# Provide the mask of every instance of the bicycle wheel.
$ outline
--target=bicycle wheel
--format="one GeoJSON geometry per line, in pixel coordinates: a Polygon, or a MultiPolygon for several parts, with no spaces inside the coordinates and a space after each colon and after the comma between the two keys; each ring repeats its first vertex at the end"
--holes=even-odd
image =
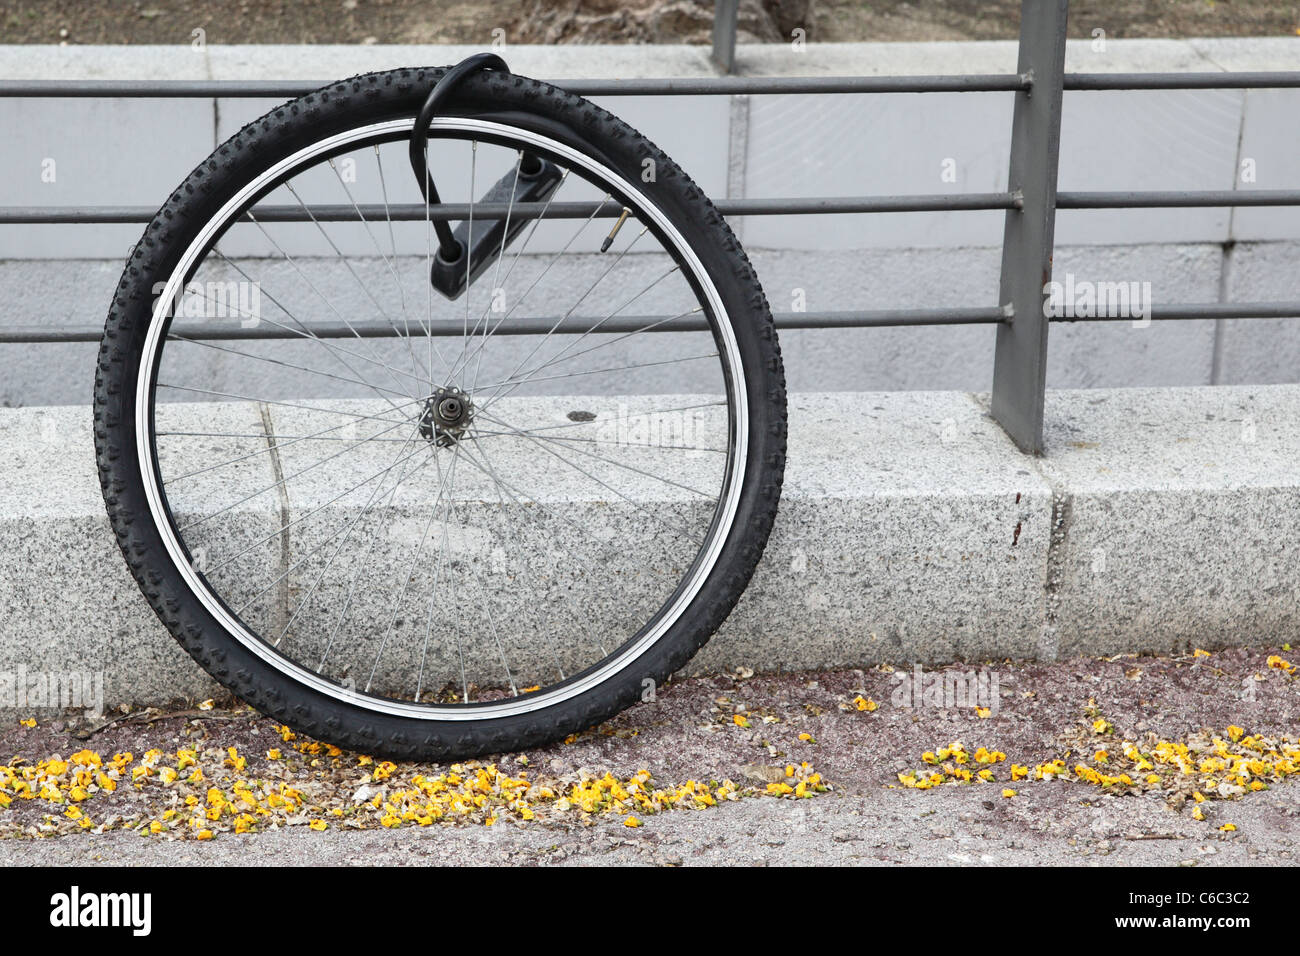
{"type": "Polygon", "coordinates": [[[785,383],[774,326],[759,284],[738,242],[706,197],[664,153],[606,110],[546,84],[501,72],[469,76],[430,128],[426,159],[445,206],[429,206],[403,158],[421,102],[443,69],[409,69],[353,77],[276,108],[223,143],[169,198],[134,248],[108,315],[95,382],[97,464],[112,525],[135,578],[164,625],[204,669],[242,699],[300,731],[341,746],[394,757],[444,759],[535,745],[592,726],[645,697],[691,657],[730,612],[763,552],[780,496],[785,446],[785,383]],[[436,217],[454,213],[469,246],[489,231],[497,253],[446,295],[434,290],[436,217]],[[528,193],[519,181],[541,176],[547,181],[528,193]]]}

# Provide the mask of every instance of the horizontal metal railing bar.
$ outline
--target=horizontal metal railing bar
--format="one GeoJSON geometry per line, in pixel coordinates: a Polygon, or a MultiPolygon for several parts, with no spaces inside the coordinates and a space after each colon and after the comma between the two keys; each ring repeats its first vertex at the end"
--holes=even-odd
{"type": "MultiPolygon", "coordinates": [[[[773,316],[779,329],[812,329],[994,324],[1005,321],[1005,313],[998,307],[972,308],[777,313],[773,316]]],[[[562,321],[554,317],[504,318],[494,334],[509,335],[545,334],[555,328],[558,334],[588,332],[599,322],[598,333],[626,334],[642,330],[656,332],[704,331],[709,326],[701,316],[670,317],[658,316],[570,317],[562,321]]],[[[307,338],[304,332],[270,324],[249,328],[241,327],[238,318],[189,323],[178,336],[203,340],[242,340],[307,338]]],[[[37,327],[0,329],[0,344],[98,342],[103,328],[95,326],[69,326],[50,328],[37,327]]],[[[361,320],[349,326],[343,323],[305,323],[305,328],[319,338],[378,338],[405,337],[407,330],[381,321],[361,320]]],[[[464,326],[461,320],[434,323],[429,330],[438,337],[463,336],[464,326]]],[[[408,330],[411,337],[425,337],[425,330],[414,325],[408,330]]]]}
{"type": "MultiPolygon", "coordinates": [[[[619,80],[575,79],[552,81],[557,86],[585,96],[784,94],[909,93],[938,92],[1013,92],[1032,88],[1032,77],[1018,74],[971,74],[953,75],[817,77],[740,77],[650,78],[619,80]]],[[[335,81],[241,80],[216,81],[208,80],[9,80],[0,80],[0,97],[225,98],[268,98],[297,97],[335,81]]],[[[1077,73],[1064,75],[1064,89],[1072,91],[1233,89],[1256,88],[1300,88],[1300,71],[1228,71],[1192,73],[1077,73]]]]}
{"type": "MultiPolygon", "coordinates": [[[[726,216],[808,215],[901,212],[994,210],[1021,208],[1022,198],[1010,192],[897,196],[746,199],[719,200],[714,204],[726,216]]],[[[1061,209],[1282,206],[1300,205],[1300,190],[1221,190],[1213,191],[1127,191],[1059,192],[1056,206],[1061,209]]],[[[96,224],[147,223],[157,210],[147,206],[13,207],[0,207],[0,225],[31,224],[96,224]]],[[[427,211],[422,204],[334,204],[308,205],[311,215],[321,222],[357,221],[358,213],[368,221],[465,220],[471,213],[468,203],[442,204],[427,211]]],[[[590,202],[545,203],[486,203],[473,205],[475,219],[533,219],[546,212],[545,218],[568,219],[589,217],[615,218],[623,207],[613,201],[602,204],[590,202]]],[[[301,222],[310,219],[300,206],[276,205],[255,207],[253,215],[262,222],[301,222]]]]}
{"type": "MultiPolygon", "coordinates": [[[[1278,301],[1273,302],[1223,303],[1181,303],[1151,306],[1148,318],[1154,321],[1216,319],[1267,319],[1300,317],[1300,301],[1278,301]]],[[[1133,315],[1120,316],[1098,316],[1077,318],[1065,317],[1052,317],[1053,322],[1133,321],[1133,315]]]]}
{"type": "MultiPolygon", "coordinates": [[[[719,200],[714,204],[724,216],[936,211],[988,210],[1020,208],[1020,197],[1007,193],[972,193],[899,196],[747,199],[719,200]]],[[[0,224],[145,223],[153,218],[157,208],[145,206],[116,206],[20,207],[0,207],[0,224]]],[[[362,203],[355,207],[350,204],[308,204],[312,216],[323,222],[357,221],[359,212],[367,221],[465,220],[471,212],[467,203],[444,203],[427,210],[421,203],[382,204],[362,203]]],[[[549,219],[612,218],[619,216],[623,206],[613,202],[576,202],[540,203],[475,203],[473,209],[474,219],[533,219],[544,213],[549,219]]],[[[307,222],[310,217],[299,205],[254,206],[253,215],[262,222],[307,222]]]]}
{"type": "MultiPolygon", "coordinates": [[[[550,81],[554,86],[585,96],[774,94],[911,93],[936,92],[1015,92],[1032,87],[1030,77],[1018,74],[815,77],[729,77],[609,79],[594,80],[571,79],[550,81]]],[[[0,80],[0,97],[225,98],[278,98],[297,97],[338,81],[236,80],[221,81],[201,80],[141,81],[122,80],[9,80],[0,80]]]]}
{"type": "Polygon", "coordinates": [[[1058,209],[1152,208],[1166,207],[1224,207],[1300,205],[1300,190],[1223,190],[1201,191],[1163,191],[1116,191],[1058,192],[1056,204],[1058,209]]]}
{"type": "MultiPolygon", "coordinates": [[[[1008,321],[1005,311],[998,307],[969,307],[963,308],[898,310],[855,310],[773,314],[778,329],[880,328],[961,325],[995,325],[1008,321]]],[[[1149,318],[1156,321],[1217,319],[1268,319],[1300,316],[1300,301],[1284,302],[1192,303],[1151,306],[1149,318]]],[[[237,318],[224,321],[214,320],[187,325],[180,336],[203,340],[256,340],[306,338],[305,332],[268,324],[252,328],[241,327],[237,318]]],[[[21,327],[0,329],[0,344],[99,342],[103,330],[97,326],[68,326],[59,328],[21,327]]],[[[603,320],[598,329],[599,334],[625,334],[642,330],[656,332],[702,331],[708,327],[702,317],[692,316],[669,319],[661,316],[619,316],[603,320]]],[[[504,319],[496,334],[509,335],[545,334],[555,328],[558,334],[588,332],[601,318],[571,317],[560,322],[552,316],[504,319]]],[[[385,322],[362,320],[348,326],[342,323],[307,323],[304,328],[319,338],[386,338],[406,336],[407,331],[385,322]]],[[[430,330],[437,337],[451,337],[465,334],[462,321],[435,323],[430,330]]],[[[1099,316],[1082,318],[1054,317],[1053,322],[1133,321],[1133,316],[1099,316]]],[[[412,326],[410,335],[422,338],[426,331],[412,326]]]]}
{"type": "Polygon", "coordinates": [[[1229,71],[1225,72],[1175,73],[1067,73],[1064,77],[1064,90],[1069,91],[1237,89],[1256,88],[1300,88],[1300,71],[1229,71]]]}

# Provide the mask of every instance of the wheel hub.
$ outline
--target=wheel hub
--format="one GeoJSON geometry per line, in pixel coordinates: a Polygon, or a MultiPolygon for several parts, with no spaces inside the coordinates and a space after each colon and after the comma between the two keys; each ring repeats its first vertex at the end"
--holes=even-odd
{"type": "Polygon", "coordinates": [[[465,433],[473,418],[474,406],[469,394],[455,386],[445,386],[439,388],[424,402],[419,428],[421,436],[440,447],[448,447],[456,443],[465,433]]]}

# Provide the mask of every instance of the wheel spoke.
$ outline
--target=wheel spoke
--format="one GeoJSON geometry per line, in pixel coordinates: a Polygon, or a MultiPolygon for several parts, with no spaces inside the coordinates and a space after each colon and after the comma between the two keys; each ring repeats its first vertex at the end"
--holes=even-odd
{"type": "MultiPolygon", "coordinates": [[[[402,585],[393,604],[392,614],[376,654],[364,690],[369,693],[379,664],[402,609],[402,602],[414,573],[409,570],[402,574],[402,585]]],[[[410,566],[417,569],[420,565],[420,558],[442,501],[447,479],[440,476],[438,490],[433,503],[429,508],[429,516],[410,566]]],[[[449,521],[444,509],[444,529],[449,521]]],[[[448,475],[454,475],[454,459],[448,475]]],[[[433,457],[437,466],[437,454],[433,457]]]]}
{"type": "MultiPolygon", "coordinates": [[[[367,537],[365,549],[360,559],[354,562],[343,604],[338,613],[337,619],[331,628],[317,670],[323,670],[339,632],[347,618],[356,593],[356,586],[362,570],[368,566],[368,560],[377,540],[380,526],[377,522],[367,537]]],[[[427,466],[430,460],[437,461],[437,455],[431,455],[420,461],[417,466],[407,471],[394,485],[387,495],[385,507],[390,506],[403,482],[417,472],[427,466]]],[[[349,526],[348,533],[359,523],[375,499],[373,496],[355,522],[349,526]]],[[[405,460],[399,451],[399,458],[389,466],[389,470],[405,460]]],[[[321,579],[329,568],[322,569],[321,579]]]]}
{"type": "Polygon", "coordinates": [[[688,539],[692,537],[688,529],[668,521],[650,511],[620,491],[569,460],[555,450],[546,446],[539,438],[522,432],[517,432],[518,437],[538,445],[543,451],[559,460],[567,466],[585,476],[593,482],[610,491],[629,504],[635,509],[645,515],[672,532],[688,539]]]}
{"type": "MultiPolygon", "coordinates": [[[[430,369],[424,368],[415,354],[410,334],[410,326],[405,297],[400,278],[392,261],[388,258],[356,201],[344,178],[331,157],[328,164],[357,214],[358,219],[371,240],[393,279],[398,296],[402,314],[406,341],[412,364],[412,372],[418,379],[432,387],[432,374],[430,369]]],[[[391,220],[381,166],[380,171],[381,186],[383,190],[385,210],[391,236],[391,220]]],[[[376,147],[376,156],[378,159],[378,147],[376,147]]],[[[394,259],[397,254],[394,248],[394,259]]]]}
{"type": "MultiPolygon", "coordinates": [[[[247,217],[258,229],[262,234],[291,266],[302,280],[312,291],[348,329],[359,342],[365,343],[375,363],[386,369],[400,390],[402,387],[397,370],[380,358],[374,349],[352,324],[335,306],[332,300],[320,290],[294,258],[290,256],[270,234],[268,230],[249,212],[247,217]]],[[[323,228],[313,219],[320,231],[324,234],[323,228]]],[[[384,313],[380,308],[381,316],[384,313]]]]}
{"type": "MultiPolygon", "coordinates": [[[[357,379],[326,372],[322,370],[248,352],[208,341],[190,338],[174,333],[169,333],[168,338],[172,340],[200,346],[277,366],[295,371],[301,371],[349,384],[354,384],[372,388],[387,395],[396,395],[404,399],[412,398],[409,392],[402,392],[378,386],[357,379]]],[[[392,404],[395,409],[398,405],[392,404]]]]}
{"type": "MultiPolygon", "coordinates": [[[[504,256],[507,239],[524,156],[524,152],[520,149],[517,153],[511,189],[506,216],[503,225],[501,241],[494,266],[493,281],[489,291],[488,304],[479,320],[477,320],[471,334],[482,324],[484,331],[484,340],[486,340],[487,325],[485,320],[499,285],[501,267],[504,256]]],[[[480,348],[476,353],[475,368],[470,387],[471,394],[476,388],[478,376],[481,367],[482,351],[480,348]]]]}
{"type": "MultiPolygon", "coordinates": [[[[245,556],[262,545],[280,536],[291,527],[312,517],[371,481],[387,474],[391,466],[368,476],[304,515],[286,522],[269,535],[259,539],[212,569],[214,571],[222,569],[245,556]]],[[[408,454],[407,459],[419,452],[419,448],[408,454]]]]}
{"type": "MultiPolygon", "coordinates": [[[[276,450],[285,448],[303,440],[318,440],[332,432],[347,428],[353,428],[358,422],[375,420],[392,421],[379,415],[371,415],[358,418],[322,429],[317,432],[280,441],[276,450]]],[[[262,447],[252,452],[168,478],[171,482],[179,481],[237,463],[273,451],[268,447],[262,447]]],[[[254,434],[222,433],[156,430],[155,437],[207,437],[264,439],[265,435],[261,433],[254,434]]],[[[327,440],[352,440],[331,438],[327,440]]]]}
{"type": "MultiPolygon", "coordinates": [[[[587,457],[608,463],[696,494],[716,502],[717,496],[699,490],[692,487],[630,465],[597,454],[580,448],[575,448],[574,451],[587,457]]],[[[515,429],[499,419],[492,418],[485,413],[485,417],[519,437],[525,437],[547,442],[558,442],[555,438],[543,435],[535,435],[526,431],[515,429]]]]}
{"type": "MultiPolygon", "coordinates": [[[[679,271],[679,266],[675,266],[663,273],[617,308],[580,335],[578,339],[561,351],[561,355],[576,343],[595,331],[603,324],[644,295],[669,276],[679,271]]],[[[528,381],[528,375],[508,386],[496,389],[488,397],[485,403],[485,407],[506,396],[528,381]]],[[[510,381],[514,381],[526,362],[536,354],[543,343],[538,344],[515,368],[506,378],[510,381]]],[[[543,338],[548,339],[558,326],[558,322],[543,338]]]]}
{"type": "MultiPolygon", "coordinates": [[[[157,382],[156,387],[204,395],[289,407],[345,416],[358,421],[375,417],[349,411],[313,405],[254,397],[242,394],[202,388],[197,386],[187,386],[171,383],[157,382]]],[[[395,406],[396,410],[402,406],[395,406]]],[[[406,404],[415,404],[414,401],[406,404]]]]}
{"type": "MultiPolygon", "coordinates": [[[[256,316],[259,321],[263,321],[277,328],[318,343],[355,376],[361,377],[361,373],[339,356],[348,356],[364,362],[382,367],[391,373],[411,376],[422,386],[426,384],[426,380],[411,373],[407,373],[381,361],[343,347],[317,335],[275,297],[265,290],[261,290],[272,303],[294,322],[297,328],[290,327],[263,316],[256,316]]],[[[217,249],[213,253],[249,282],[254,282],[236,262],[227,258],[217,249]]],[[[383,393],[372,383],[364,383],[382,397],[383,393]]],[[[355,329],[349,326],[350,330],[356,333],[355,329]]]]}
{"type": "Polygon", "coordinates": [[[500,389],[510,385],[559,380],[592,375],[609,374],[715,358],[719,357],[717,351],[700,355],[649,362],[637,363],[607,368],[590,369],[578,372],[560,373],[547,376],[534,376],[524,379],[507,379],[484,387],[490,389],[500,389]]]}
{"type": "MultiPolygon", "coordinates": [[[[273,643],[277,647],[308,602],[331,565],[347,541],[353,528],[367,515],[380,492],[389,472],[401,461],[409,460],[402,458],[402,452],[414,442],[417,433],[413,432],[404,442],[404,448],[399,450],[396,457],[372,491],[366,503],[356,517],[341,530],[330,535],[288,567],[264,588],[253,595],[238,612],[241,613],[265,592],[286,578],[334,540],[340,538],[339,545],[297,608],[284,625],[273,643]]],[[[406,478],[410,477],[427,464],[427,460],[417,462],[394,486],[394,491],[406,478]]]]}
{"type": "MultiPolygon", "coordinates": [[[[286,482],[309,472],[328,462],[365,446],[372,439],[368,436],[350,443],[344,448],[330,454],[301,469],[239,499],[215,511],[206,514],[182,526],[178,530],[183,533],[235,508],[267,492],[282,488],[286,482]]],[[[400,427],[403,422],[389,426],[372,437],[377,437],[390,433],[400,427]]],[[[278,453],[278,448],[274,446],[271,449],[272,454],[278,453]]]]}

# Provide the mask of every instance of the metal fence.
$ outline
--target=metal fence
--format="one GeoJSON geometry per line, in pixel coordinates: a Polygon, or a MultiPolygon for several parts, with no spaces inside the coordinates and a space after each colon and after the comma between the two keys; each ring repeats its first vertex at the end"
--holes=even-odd
{"type": "MultiPolygon", "coordinates": [[[[778,328],[825,328],[984,324],[997,326],[991,408],[994,416],[1023,451],[1041,453],[1049,323],[1053,321],[1108,321],[1117,317],[1049,319],[1047,310],[1056,209],[1264,206],[1300,206],[1300,190],[1117,191],[1057,192],[1057,178],[1063,91],[1300,88],[1300,72],[1132,73],[1064,73],[1068,0],[1022,0],[1017,72],[1013,74],[977,75],[775,78],[721,76],[715,78],[563,81],[555,84],[583,96],[1005,92],[1015,94],[1007,192],[992,193],[719,200],[714,204],[727,216],[1006,210],[998,303],[986,306],[903,310],[852,310],[775,314],[778,328]]],[[[323,86],[325,82],[91,81],[6,81],[0,81],[0,97],[294,97],[323,86]]],[[[0,224],[99,223],[148,223],[156,209],[142,206],[0,207],[0,224]]],[[[1151,305],[1151,320],[1272,318],[1300,316],[1300,301],[1151,305]]],[[[717,0],[713,56],[725,73],[734,67],[737,0],[717,0]]],[[[0,343],[48,343],[97,341],[98,328],[0,330],[0,343]]],[[[571,202],[547,211],[548,217],[617,216],[621,207],[571,202]]],[[[306,221],[309,214],[299,207],[257,207],[259,220],[306,221]]],[[[343,207],[311,206],[311,215],[324,219],[345,215],[343,207]]],[[[394,218],[424,219],[424,206],[393,210],[394,218]]],[[[463,218],[467,209],[450,205],[439,210],[440,218],[463,218]]]]}

